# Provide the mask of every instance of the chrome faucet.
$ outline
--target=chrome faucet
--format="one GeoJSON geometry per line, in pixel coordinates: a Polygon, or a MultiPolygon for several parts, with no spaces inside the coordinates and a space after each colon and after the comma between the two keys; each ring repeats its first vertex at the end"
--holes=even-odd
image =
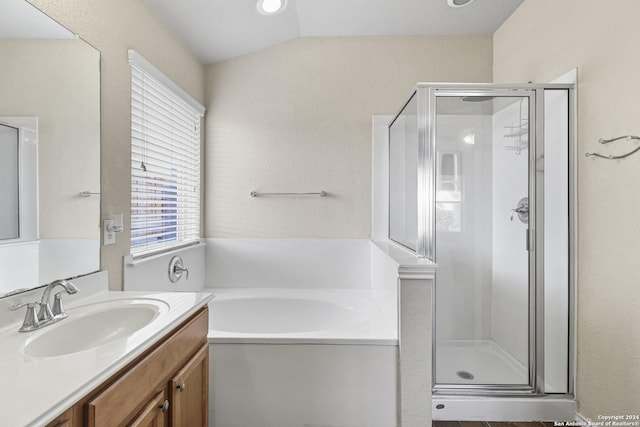
{"type": "Polygon", "coordinates": [[[32,303],[24,303],[11,306],[9,309],[13,311],[26,307],[27,309],[25,318],[19,332],[27,332],[39,329],[50,324],[54,323],[67,317],[67,315],[62,304],[62,293],[55,294],[55,298],[53,311],[49,303],[51,291],[57,286],[61,286],[69,295],[78,292],[78,288],[70,282],[66,280],[55,280],[45,287],[41,301],[32,303]],[[35,310],[37,305],[41,306],[37,316],[35,310]]]}
{"type": "Polygon", "coordinates": [[[54,281],[47,285],[43,293],[40,305],[40,309],[38,315],[38,320],[41,322],[50,322],[55,319],[57,321],[66,318],[67,315],[64,311],[61,298],[63,296],[59,293],[55,295],[54,311],[52,311],[50,304],[50,296],[51,292],[55,287],[60,286],[69,294],[74,294],[78,291],[77,287],[67,280],[61,279],[54,281]]]}

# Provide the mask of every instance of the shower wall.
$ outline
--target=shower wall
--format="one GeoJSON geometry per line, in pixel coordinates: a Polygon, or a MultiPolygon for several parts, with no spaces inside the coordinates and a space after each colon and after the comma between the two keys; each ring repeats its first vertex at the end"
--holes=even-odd
{"type": "Polygon", "coordinates": [[[529,151],[527,147],[528,134],[518,135],[521,123],[520,101],[515,101],[493,115],[492,153],[493,191],[492,204],[493,208],[492,231],[492,261],[493,271],[491,292],[493,303],[491,319],[492,340],[522,363],[526,365],[528,357],[528,334],[522,333],[528,329],[529,311],[523,308],[528,307],[528,252],[526,248],[526,232],[528,225],[521,222],[512,212],[520,199],[527,196],[529,151]]]}

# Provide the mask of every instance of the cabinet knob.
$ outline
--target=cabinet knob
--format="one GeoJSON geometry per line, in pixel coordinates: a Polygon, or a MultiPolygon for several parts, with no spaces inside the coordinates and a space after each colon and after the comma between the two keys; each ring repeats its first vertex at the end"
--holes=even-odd
{"type": "Polygon", "coordinates": [[[159,408],[160,408],[163,413],[166,413],[169,409],[169,400],[165,400],[159,408]]]}
{"type": "Polygon", "coordinates": [[[186,383],[184,382],[181,383],[177,385],[177,389],[181,392],[185,392],[184,391],[186,387],[186,383]]]}

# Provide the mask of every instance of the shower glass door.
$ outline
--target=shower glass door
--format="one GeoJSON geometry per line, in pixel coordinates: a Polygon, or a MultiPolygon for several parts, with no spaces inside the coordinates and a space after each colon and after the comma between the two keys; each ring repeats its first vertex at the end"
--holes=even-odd
{"type": "Polygon", "coordinates": [[[433,91],[430,97],[431,146],[428,151],[434,170],[434,246],[435,260],[438,265],[435,290],[435,386],[447,389],[477,387],[483,390],[531,390],[533,383],[532,369],[535,328],[531,302],[536,296],[533,288],[535,267],[529,245],[529,230],[533,228],[533,210],[529,216],[530,196],[534,191],[531,175],[534,156],[530,152],[531,130],[529,124],[533,122],[533,92],[521,90],[512,92],[498,91],[469,92],[451,91],[433,91]]]}

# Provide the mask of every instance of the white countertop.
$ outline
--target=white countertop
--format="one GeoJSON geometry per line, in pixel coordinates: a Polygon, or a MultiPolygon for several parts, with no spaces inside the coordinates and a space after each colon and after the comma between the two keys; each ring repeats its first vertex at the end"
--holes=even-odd
{"type": "Polygon", "coordinates": [[[68,303],[66,310],[70,318],[36,331],[24,333],[17,332],[22,322],[9,324],[0,328],[0,371],[4,384],[0,391],[0,426],[42,426],[63,412],[145,351],[211,300],[214,296],[205,292],[196,293],[114,292],[101,292],[68,303]],[[75,307],[78,311],[87,304],[131,298],[148,298],[165,301],[170,307],[150,323],[128,337],[92,349],[55,357],[35,359],[25,355],[20,351],[26,339],[30,339],[73,318],[75,307]]]}

